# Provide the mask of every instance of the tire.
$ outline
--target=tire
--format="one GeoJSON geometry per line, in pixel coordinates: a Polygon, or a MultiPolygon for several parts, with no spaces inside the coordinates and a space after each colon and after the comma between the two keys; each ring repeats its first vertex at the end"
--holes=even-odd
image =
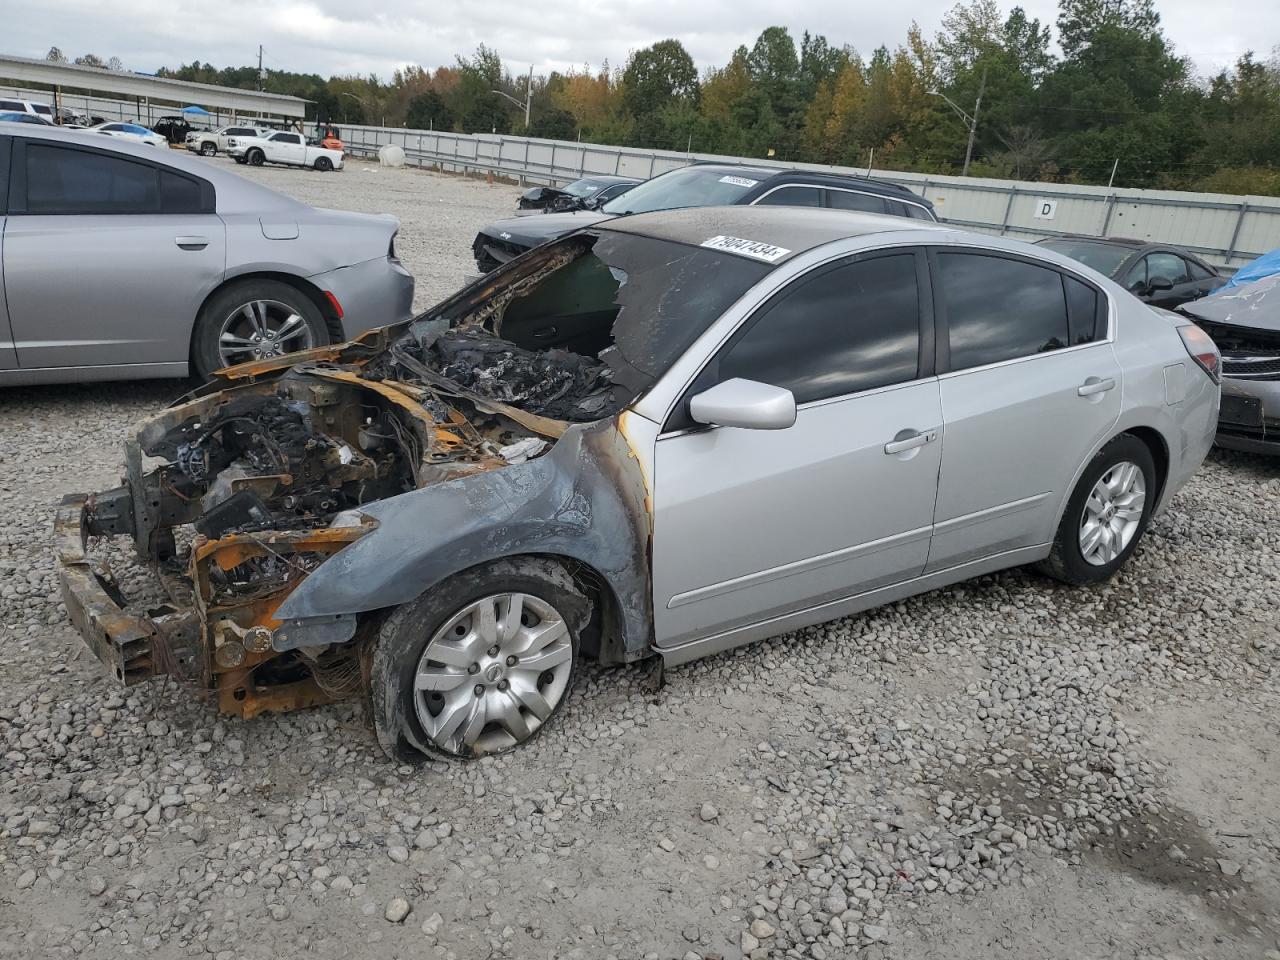
{"type": "Polygon", "coordinates": [[[260,166],[264,164],[265,160],[265,153],[260,149],[255,148],[249,151],[246,156],[246,160],[249,165],[256,166],[260,166]]]}
{"type": "Polygon", "coordinates": [[[233,159],[237,164],[244,165],[246,162],[245,158],[241,157],[234,157],[233,159]]]}
{"type": "Polygon", "coordinates": [[[328,157],[322,156],[317,158],[314,164],[314,169],[321,172],[329,172],[333,170],[333,163],[328,157]]]}
{"type": "Polygon", "coordinates": [[[1159,492],[1154,460],[1147,445],[1131,434],[1122,434],[1109,442],[1097,453],[1083,472],[1067,503],[1049,556],[1037,565],[1042,572],[1054,578],[1073,585],[1097,584],[1110,579],[1129,559],[1146,529],[1159,492]],[[1095,488],[1102,487],[1119,492],[1126,484],[1127,479],[1130,485],[1129,492],[1113,496],[1105,492],[1095,499],[1095,488]],[[1140,480],[1142,502],[1137,503],[1135,489],[1140,480]],[[1096,541],[1097,546],[1090,550],[1085,548],[1096,541]]]}
{"type": "Polygon", "coordinates": [[[592,607],[563,566],[545,558],[502,559],[455,575],[392,613],[382,626],[372,660],[370,691],[373,721],[379,744],[392,760],[418,762],[434,758],[467,759],[504,752],[530,742],[556,717],[571,694],[579,663],[579,633],[589,623],[592,607]],[[474,618],[490,608],[498,625],[508,613],[512,594],[521,597],[521,619],[515,639],[501,637],[501,626],[494,626],[487,637],[474,618]],[[521,645],[537,643],[531,648],[539,662],[533,669],[520,666],[521,645]],[[414,682],[420,671],[436,686],[419,690],[414,682]],[[429,651],[449,655],[442,661],[428,655],[429,651]]]}
{"type": "Polygon", "coordinates": [[[203,142],[200,147],[200,155],[207,157],[212,157],[216,155],[217,151],[217,145],[211,142],[203,142]]]}
{"type": "Polygon", "coordinates": [[[232,283],[215,293],[202,308],[193,332],[191,353],[196,375],[207,381],[214,371],[233,363],[256,359],[248,345],[242,349],[250,352],[243,356],[238,354],[227,357],[219,346],[224,332],[246,340],[258,326],[255,317],[264,316],[266,328],[280,330],[295,313],[303,326],[291,322],[286,336],[260,344],[263,356],[275,356],[310,347],[326,345],[331,341],[325,320],[316,304],[302,291],[281,281],[262,279],[250,279],[232,283]],[[294,335],[293,330],[304,330],[304,335],[294,335]],[[265,308],[249,305],[278,305],[265,308]],[[234,316],[236,322],[227,326],[234,316]]]}

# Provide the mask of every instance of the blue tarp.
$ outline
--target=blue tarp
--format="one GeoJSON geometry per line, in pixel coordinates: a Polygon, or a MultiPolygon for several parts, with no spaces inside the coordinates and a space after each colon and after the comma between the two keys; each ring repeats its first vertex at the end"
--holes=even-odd
{"type": "Polygon", "coordinates": [[[1269,276],[1280,274],[1280,249],[1276,249],[1265,254],[1241,268],[1233,275],[1225,285],[1219,288],[1214,293],[1219,294],[1269,276]]]}
{"type": "Polygon", "coordinates": [[[182,108],[181,113],[186,114],[190,114],[204,116],[210,116],[211,114],[203,108],[193,105],[182,108]]]}

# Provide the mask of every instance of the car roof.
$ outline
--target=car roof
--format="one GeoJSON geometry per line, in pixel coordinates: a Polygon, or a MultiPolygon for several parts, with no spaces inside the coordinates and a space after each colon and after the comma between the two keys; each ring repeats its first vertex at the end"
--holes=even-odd
{"type": "Polygon", "coordinates": [[[595,224],[587,229],[632,234],[697,246],[717,238],[746,241],[783,249],[785,253],[770,260],[778,263],[825,244],[850,237],[912,231],[935,231],[939,233],[954,233],[951,227],[923,220],[907,220],[900,217],[832,209],[777,206],[725,206],[685,208],[625,216],[595,224]]]}
{"type": "Polygon", "coordinates": [[[30,141],[43,140],[74,144],[174,168],[208,181],[216,187],[218,214],[232,213],[269,214],[285,213],[296,216],[298,211],[310,209],[308,205],[256,183],[184,151],[159,150],[143,143],[104,136],[91,132],[91,128],[83,130],[70,130],[58,127],[0,122],[0,134],[7,134],[30,141]]]}
{"type": "Polygon", "coordinates": [[[589,182],[610,185],[621,183],[627,183],[636,184],[644,181],[637,178],[624,176],[612,175],[593,175],[584,176],[580,178],[580,182],[589,182]]]}
{"type": "Polygon", "coordinates": [[[1038,244],[1053,241],[1085,242],[1131,249],[1136,254],[1158,251],[1168,251],[1195,261],[1203,266],[1209,266],[1200,256],[1176,244],[1135,238],[1113,237],[1098,237],[1085,235],[1065,234],[1060,236],[1046,237],[1034,242],[1038,244]]]}

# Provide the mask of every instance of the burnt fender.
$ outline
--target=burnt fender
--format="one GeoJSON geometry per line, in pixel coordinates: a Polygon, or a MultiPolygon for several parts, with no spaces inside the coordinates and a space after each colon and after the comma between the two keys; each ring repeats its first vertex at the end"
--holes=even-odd
{"type": "Polygon", "coordinates": [[[618,602],[623,660],[649,655],[652,636],[649,545],[651,528],[645,479],[627,442],[613,419],[595,424],[570,426],[548,454],[535,460],[432,485],[360,508],[378,522],[378,527],[325,562],[297,587],[275,615],[284,621],[362,612],[405,604],[456,572],[501,558],[530,554],[558,555],[581,561],[607,580],[618,602]]]}

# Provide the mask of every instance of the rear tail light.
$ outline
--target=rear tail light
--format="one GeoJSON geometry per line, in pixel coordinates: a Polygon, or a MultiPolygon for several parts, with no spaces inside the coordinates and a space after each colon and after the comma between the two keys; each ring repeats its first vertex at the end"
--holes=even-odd
{"type": "Polygon", "coordinates": [[[1189,354],[1216,384],[1221,382],[1221,356],[1217,347],[1207,333],[1196,325],[1188,324],[1176,328],[1189,354]]]}
{"type": "Polygon", "coordinates": [[[342,307],[335,295],[329,291],[323,291],[323,294],[335,313],[338,320],[344,319],[344,312],[342,307]]]}

